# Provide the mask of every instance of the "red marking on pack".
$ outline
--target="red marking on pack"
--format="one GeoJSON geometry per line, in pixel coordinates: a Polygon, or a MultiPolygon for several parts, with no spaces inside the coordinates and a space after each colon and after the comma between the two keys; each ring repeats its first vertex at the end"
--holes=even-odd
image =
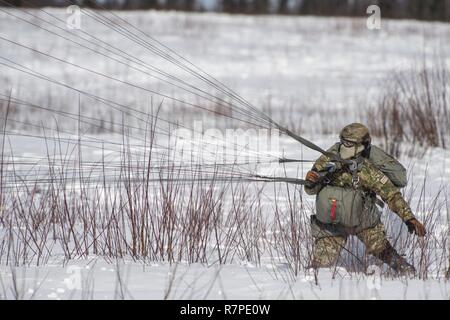
{"type": "Polygon", "coordinates": [[[334,221],[336,218],[336,211],[337,203],[336,199],[332,199],[331,201],[332,203],[330,215],[331,221],[334,221]]]}

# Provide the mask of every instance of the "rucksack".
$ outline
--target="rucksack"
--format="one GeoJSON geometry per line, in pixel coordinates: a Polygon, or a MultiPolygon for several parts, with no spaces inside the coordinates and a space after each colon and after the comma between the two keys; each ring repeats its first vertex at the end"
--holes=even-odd
{"type": "Polygon", "coordinates": [[[401,188],[405,187],[407,184],[407,171],[405,167],[397,160],[390,155],[385,152],[380,148],[375,146],[371,146],[370,151],[369,160],[381,171],[385,174],[396,187],[401,188]]]}

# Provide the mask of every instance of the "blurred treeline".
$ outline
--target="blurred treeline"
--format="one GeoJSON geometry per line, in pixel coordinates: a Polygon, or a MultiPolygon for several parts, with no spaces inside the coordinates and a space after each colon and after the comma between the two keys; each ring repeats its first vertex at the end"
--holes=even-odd
{"type": "Polygon", "coordinates": [[[446,21],[450,21],[450,0],[2,0],[18,6],[66,6],[72,4],[76,4],[99,9],[104,8],[108,9],[129,10],[151,9],[162,10],[203,11],[250,14],[278,14],[301,15],[340,16],[364,16],[368,6],[375,4],[380,6],[383,17],[390,18],[412,19],[446,21]]]}

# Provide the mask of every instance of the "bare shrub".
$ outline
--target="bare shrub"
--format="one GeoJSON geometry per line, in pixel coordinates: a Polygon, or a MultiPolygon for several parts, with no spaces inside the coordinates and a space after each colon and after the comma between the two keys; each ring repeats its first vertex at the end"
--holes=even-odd
{"type": "Polygon", "coordinates": [[[435,147],[448,148],[450,141],[450,70],[441,64],[430,68],[424,66],[418,71],[412,71],[405,73],[396,73],[390,78],[375,105],[371,106],[367,113],[367,122],[374,136],[381,138],[384,149],[397,157],[401,153],[401,144],[406,142],[410,146],[408,151],[409,155],[419,154],[428,148],[435,147]]]}
{"type": "MultiPolygon", "coordinates": [[[[222,264],[246,261],[260,266],[266,257],[271,259],[272,264],[279,262],[288,266],[284,274],[275,267],[275,274],[286,280],[294,278],[310,264],[313,244],[309,226],[309,215],[313,210],[302,196],[302,190],[282,183],[270,185],[274,195],[267,206],[266,184],[250,184],[245,181],[227,180],[226,174],[217,167],[207,169],[195,162],[185,166],[177,165],[173,154],[159,155],[154,140],[157,119],[148,124],[141,151],[137,153],[129,132],[123,124],[118,159],[111,163],[104,154],[107,148],[95,150],[103,154],[99,162],[91,163],[85,158],[82,146],[90,141],[87,137],[72,140],[71,152],[66,152],[62,146],[67,142],[57,130],[55,136],[47,135],[45,141],[48,151],[38,167],[23,174],[20,161],[3,151],[1,183],[3,204],[0,229],[0,262],[8,265],[45,264],[56,254],[62,254],[66,260],[84,258],[92,254],[112,261],[126,257],[138,261],[166,261],[171,264],[184,263],[222,264]],[[52,144],[56,150],[50,150],[52,144]]],[[[413,183],[410,187],[411,193],[420,192],[418,212],[426,213],[425,224],[431,236],[421,243],[405,235],[406,230],[393,228],[387,233],[395,238],[394,244],[400,251],[404,251],[419,267],[420,277],[425,279],[434,275],[443,275],[447,269],[445,254],[448,250],[448,234],[440,232],[439,228],[448,217],[448,199],[441,199],[448,192],[443,188],[431,198],[425,194],[425,188],[413,183]]],[[[362,271],[361,261],[354,260],[350,270],[362,271]]],[[[3,131],[2,139],[8,139],[7,132],[3,131]]]]}

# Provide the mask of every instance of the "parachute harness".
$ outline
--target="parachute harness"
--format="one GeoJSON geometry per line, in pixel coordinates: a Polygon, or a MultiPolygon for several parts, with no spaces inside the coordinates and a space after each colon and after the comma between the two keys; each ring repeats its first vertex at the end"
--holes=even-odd
{"type": "Polygon", "coordinates": [[[363,161],[363,157],[361,155],[354,160],[350,160],[349,159],[350,163],[348,166],[348,168],[352,176],[352,185],[354,189],[355,189],[359,188],[360,184],[360,180],[358,174],[358,172],[360,172],[362,168],[363,161]]]}

